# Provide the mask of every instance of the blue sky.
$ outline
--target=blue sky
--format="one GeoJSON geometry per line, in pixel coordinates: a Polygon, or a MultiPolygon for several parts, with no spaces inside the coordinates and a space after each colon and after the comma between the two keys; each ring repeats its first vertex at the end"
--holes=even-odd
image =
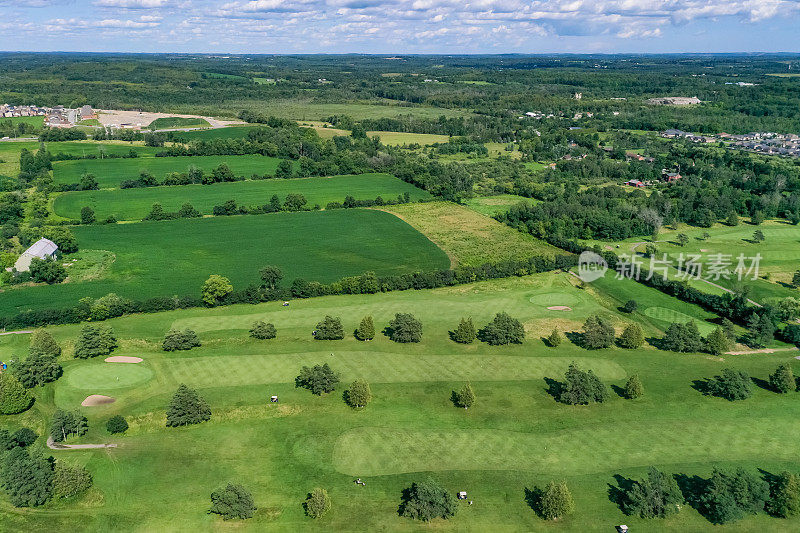
{"type": "Polygon", "coordinates": [[[564,53],[755,52],[800,52],[800,0],[563,0],[543,1],[515,0],[243,0],[221,1],[199,0],[0,0],[0,50],[49,51],[282,53],[564,53]]]}

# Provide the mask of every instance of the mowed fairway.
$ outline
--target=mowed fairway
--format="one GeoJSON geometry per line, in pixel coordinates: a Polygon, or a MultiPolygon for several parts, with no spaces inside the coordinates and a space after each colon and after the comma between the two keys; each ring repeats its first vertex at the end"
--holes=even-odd
{"type": "Polygon", "coordinates": [[[68,192],[58,196],[53,204],[56,215],[74,219],[80,218],[81,207],[88,206],[93,208],[98,219],[102,220],[112,214],[119,220],[140,220],[148,214],[153,203],[159,203],[168,211],[177,211],[183,203],[189,202],[203,214],[211,214],[213,207],[234,198],[239,205],[258,206],[268,203],[273,194],[278,196],[282,202],[289,193],[299,193],[304,195],[310,207],[317,204],[323,207],[328,203],[334,201],[342,202],[348,194],[359,200],[372,199],[381,196],[388,201],[408,193],[412,201],[431,198],[429,193],[388,174],[366,174],[330,177],[295,179],[278,179],[198,185],[68,192]]]}
{"type": "Polygon", "coordinates": [[[240,289],[258,281],[258,270],[268,264],[276,265],[283,271],[287,285],[297,277],[329,283],[344,276],[374,271],[380,275],[446,268],[449,263],[445,254],[426,238],[396,217],[377,210],[342,210],[212,218],[76,227],[74,231],[82,249],[109,250],[117,257],[103,278],[91,281],[32,287],[6,291],[0,301],[0,312],[7,313],[20,309],[71,306],[84,296],[98,297],[111,292],[130,298],[143,299],[155,296],[198,295],[203,282],[211,273],[226,276],[240,289]]]}
{"type": "Polygon", "coordinates": [[[159,180],[163,180],[166,175],[172,172],[186,173],[193,166],[208,172],[224,163],[237,175],[249,177],[253,174],[266,175],[274,174],[280,159],[258,155],[239,155],[233,156],[160,157],[124,159],[102,159],[63,161],[53,163],[53,174],[55,183],[78,183],[84,173],[93,174],[97,180],[100,188],[118,187],[122,180],[138,178],[142,171],[148,171],[159,180]]]}
{"type": "MultiPolygon", "coordinates": [[[[294,300],[285,308],[279,302],[129,316],[108,321],[121,341],[116,354],[142,356],[144,363],[127,365],[71,359],[72,345],[81,325],[48,328],[65,349],[63,378],[36,391],[37,403],[29,413],[0,419],[0,427],[14,429],[25,423],[43,435],[56,408],[79,409],[88,418],[89,433],[69,443],[115,443],[118,448],[83,451],[44,450],[48,456],[86,466],[94,477],[94,488],[73,502],[19,511],[4,503],[0,508],[3,526],[10,531],[64,530],[69,531],[218,531],[233,527],[238,531],[352,530],[354,522],[363,531],[539,531],[604,532],[623,522],[636,531],[707,531],[713,526],[688,504],[675,516],[655,522],[624,515],[610,497],[620,479],[641,478],[650,464],[669,472],[708,477],[713,466],[774,473],[795,467],[800,448],[799,393],[780,395],[756,386],[752,398],[737,403],[701,395],[692,384],[732,366],[762,380],[782,361],[799,366],[790,353],[715,358],[645,349],[587,351],[566,340],[557,349],[546,346],[535,331],[543,324],[573,332],[589,315],[599,313],[619,323],[639,322],[648,336],[662,334],[641,313],[620,314],[614,296],[618,283],[578,290],[569,274],[555,272],[440,289],[294,300]],[[430,475],[452,494],[463,489],[475,504],[461,503],[457,515],[447,522],[415,523],[396,514],[403,488],[430,475]],[[479,328],[500,310],[522,320],[528,333],[521,346],[456,345],[446,334],[467,314],[479,328]],[[560,380],[571,361],[595,372],[611,389],[607,403],[570,407],[556,402],[548,392],[550,380],[560,380]],[[354,339],[351,332],[363,315],[373,315],[378,332],[396,312],[413,312],[424,324],[421,344],[396,344],[380,333],[368,344],[354,339]],[[539,519],[525,503],[526,489],[565,479],[576,501],[575,515],[553,522],[539,519]],[[212,420],[194,427],[165,428],[165,407],[180,381],[195,387],[211,406],[212,420]],[[207,513],[210,492],[231,481],[250,489],[258,509],[250,521],[227,523],[207,513]],[[291,383],[302,365],[324,363],[341,373],[342,383],[334,393],[317,397],[291,383]],[[171,327],[196,327],[204,345],[189,352],[164,353],[158,344],[171,327]],[[369,380],[374,400],[364,410],[352,410],[342,400],[342,393],[356,376],[369,380]],[[320,523],[305,517],[301,502],[317,486],[326,488],[334,504],[320,523]],[[347,337],[340,341],[317,341],[310,335],[315,323],[327,314],[341,316],[347,337]],[[275,322],[279,337],[266,342],[247,337],[247,326],[257,317],[275,322]],[[468,410],[454,407],[449,396],[469,379],[478,401],[468,410]],[[617,391],[633,373],[639,375],[647,392],[638,400],[624,400],[617,391]],[[108,435],[104,423],[114,414],[124,414],[131,427],[124,435],[108,435]],[[560,301],[574,306],[569,324],[553,317],[545,306],[560,301]],[[118,401],[104,406],[78,408],[89,394],[107,394],[118,401]]],[[[747,517],[719,531],[797,531],[800,519],[772,519],[763,514],[747,517]]],[[[28,343],[27,336],[0,336],[0,358],[6,360],[28,343]]],[[[642,304],[652,299],[647,289],[638,294],[642,304]]]]}

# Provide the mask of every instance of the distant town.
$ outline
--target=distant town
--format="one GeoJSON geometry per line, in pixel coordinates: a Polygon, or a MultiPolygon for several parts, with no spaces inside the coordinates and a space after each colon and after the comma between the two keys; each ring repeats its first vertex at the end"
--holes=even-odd
{"type": "Polygon", "coordinates": [[[97,119],[97,115],[91,106],[85,105],[79,108],[71,109],[61,105],[51,108],[28,105],[18,106],[3,104],[0,107],[0,117],[6,118],[43,116],[45,125],[50,127],[63,128],[73,127],[83,120],[97,119]]]}
{"type": "Polygon", "coordinates": [[[800,134],[782,134],[770,132],[753,132],[745,134],[733,134],[721,133],[713,135],[698,135],[675,129],[669,129],[661,132],[661,137],[672,139],[681,138],[698,143],[715,143],[720,142],[725,143],[727,147],[768,155],[776,155],[790,157],[800,157],[800,134]]]}

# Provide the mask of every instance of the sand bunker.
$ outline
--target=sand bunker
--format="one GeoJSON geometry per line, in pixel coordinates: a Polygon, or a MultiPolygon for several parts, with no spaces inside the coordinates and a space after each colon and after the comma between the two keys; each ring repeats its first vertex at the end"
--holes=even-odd
{"type": "Polygon", "coordinates": [[[559,305],[557,306],[551,306],[547,307],[548,310],[555,311],[572,311],[572,308],[568,306],[559,305]]]}
{"type": "Polygon", "coordinates": [[[89,395],[82,401],[81,406],[96,406],[114,403],[116,400],[112,397],[101,395],[89,395]]]}
{"type": "Polygon", "coordinates": [[[113,356],[105,359],[105,362],[114,363],[139,363],[143,361],[143,359],[138,357],[126,356],[113,356]]]}

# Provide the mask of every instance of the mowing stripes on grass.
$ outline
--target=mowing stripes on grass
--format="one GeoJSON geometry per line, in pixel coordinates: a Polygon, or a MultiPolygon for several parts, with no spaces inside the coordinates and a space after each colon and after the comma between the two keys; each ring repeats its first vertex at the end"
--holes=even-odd
{"type": "Polygon", "coordinates": [[[687,323],[694,320],[698,327],[698,329],[703,336],[715,330],[717,326],[700,320],[675,310],[657,306],[655,307],[649,307],[644,310],[645,315],[668,325],[672,323],[687,323]]]}
{"type": "Polygon", "coordinates": [[[359,377],[375,383],[420,382],[465,380],[482,381],[500,381],[525,380],[561,376],[571,362],[575,361],[583,368],[593,370],[601,379],[620,380],[626,376],[624,369],[615,362],[593,357],[531,357],[451,354],[445,355],[429,355],[351,351],[336,351],[332,357],[330,350],[297,354],[283,354],[219,357],[188,357],[154,360],[152,363],[162,382],[176,385],[182,383],[195,387],[228,387],[272,383],[293,383],[302,366],[328,362],[334,370],[341,373],[343,383],[359,377]]]}
{"type": "Polygon", "coordinates": [[[578,475],[641,467],[653,464],[713,463],[718,460],[720,443],[725,443],[725,459],[729,461],[755,460],[766,461],[794,461],[800,451],[800,428],[791,417],[749,420],[746,435],[737,421],[712,421],[677,419],[671,424],[663,420],[651,422],[620,422],[547,433],[534,434],[486,429],[411,430],[368,427],[357,428],[346,431],[336,441],[332,456],[333,465],[340,473],[356,476],[375,476],[427,471],[482,470],[527,470],[548,475],[578,475]],[[761,435],[755,443],[752,435],[761,435]]]}

